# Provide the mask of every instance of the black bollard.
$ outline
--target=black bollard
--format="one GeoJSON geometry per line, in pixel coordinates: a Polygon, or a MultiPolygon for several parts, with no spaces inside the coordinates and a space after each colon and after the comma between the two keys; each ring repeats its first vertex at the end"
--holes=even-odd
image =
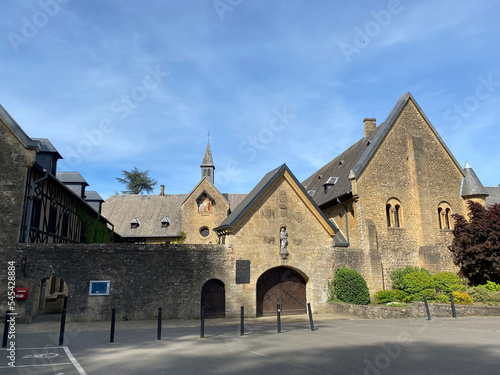
{"type": "Polygon", "coordinates": [[[240,336],[243,336],[244,334],[244,306],[241,306],[240,321],[240,336]]]}
{"type": "Polygon", "coordinates": [[[6,312],[5,318],[4,329],[2,345],[2,348],[6,348],[7,346],[7,342],[9,329],[10,327],[9,316],[11,312],[12,311],[8,310],[6,312]]]}
{"type": "Polygon", "coordinates": [[[63,346],[64,340],[65,323],[66,319],[66,311],[64,308],[62,313],[61,320],[60,329],[59,342],[59,346],[63,346]]]}
{"type": "Polygon", "coordinates": [[[204,306],[201,306],[201,316],[200,333],[200,338],[204,338],[204,306]]]}
{"type": "Polygon", "coordinates": [[[115,309],[112,309],[112,313],[111,328],[110,339],[110,343],[114,343],[115,329],[116,311],[115,309]]]}
{"type": "Polygon", "coordinates": [[[161,306],[158,310],[158,323],[157,336],[157,340],[161,340],[161,336],[162,322],[162,309],[161,306]]]}
{"type": "Polygon", "coordinates": [[[310,303],[307,303],[308,313],[309,314],[310,328],[311,331],[315,331],[313,320],[311,308],[310,303]]]}
{"type": "Polygon", "coordinates": [[[277,304],[277,333],[281,333],[281,319],[280,308],[280,304],[277,304]]]}
{"type": "Polygon", "coordinates": [[[454,301],[453,295],[454,294],[450,293],[450,299],[451,303],[452,313],[453,318],[456,318],[457,317],[456,312],[454,301]]]}
{"type": "Polygon", "coordinates": [[[427,320],[431,320],[431,316],[429,308],[428,303],[426,296],[424,296],[424,301],[427,314],[427,320]]]}

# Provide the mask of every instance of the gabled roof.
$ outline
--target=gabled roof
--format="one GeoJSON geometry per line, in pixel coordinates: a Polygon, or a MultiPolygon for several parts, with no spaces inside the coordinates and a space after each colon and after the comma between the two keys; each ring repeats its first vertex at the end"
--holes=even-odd
{"type": "Polygon", "coordinates": [[[90,186],[79,172],[63,172],[57,171],[56,176],[62,183],[67,184],[67,183],[72,184],[81,184],[85,186],[90,186]]]}
{"type": "Polygon", "coordinates": [[[41,146],[40,142],[34,140],[29,137],[19,125],[10,115],[5,109],[4,107],[0,105],[0,116],[16,135],[24,144],[27,148],[35,148],[40,150],[41,146]]]}
{"type": "Polygon", "coordinates": [[[464,170],[464,176],[462,180],[461,195],[462,197],[481,196],[487,196],[488,194],[484,187],[477,176],[474,171],[471,167],[467,161],[464,170]]]}
{"type": "Polygon", "coordinates": [[[385,121],[381,124],[366,137],[361,139],[345,151],[312,175],[303,182],[303,186],[308,190],[317,190],[313,198],[320,207],[329,203],[343,196],[351,193],[351,183],[349,179],[349,175],[357,180],[362,174],[409,101],[411,100],[434,134],[455,164],[459,171],[463,172],[462,168],[435,129],[410,92],[408,92],[401,97],[385,121]],[[339,177],[336,184],[325,193],[323,186],[329,177],[339,177]]]}
{"type": "Polygon", "coordinates": [[[220,226],[213,230],[218,231],[227,230],[232,228],[244,217],[245,213],[249,211],[253,205],[267,190],[277,179],[282,178],[286,175],[291,177],[291,184],[295,185],[296,188],[300,190],[307,201],[315,212],[316,215],[326,228],[327,226],[334,237],[336,245],[344,245],[346,242],[339,230],[323,213],[318,207],[314,201],[307,193],[304,188],[296,178],[286,164],[284,164],[279,167],[266,174],[263,178],[226,219],[222,222],[220,226]]]}
{"type": "MultiPolygon", "coordinates": [[[[186,195],[184,201],[181,203],[184,204],[187,199],[194,193],[203,182],[204,181],[205,181],[211,185],[223,198],[227,203],[229,206],[230,204],[230,203],[228,199],[221,193],[219,191],[211,181],[211,180],[206,177],[204,177],[191,191],[190,193],[186,195]]],[[[199,198],[199,196],[195,198],[199,198]]],[[[210,198],[213,199],[213,197],[210,198]]]]}
{"type": "Polygon", "coordinates": [[[212,167],[216,168],[214,166],[211,151],[210,144],[208,141],[205,154],[202,162],[201,167],[212,167]]]}

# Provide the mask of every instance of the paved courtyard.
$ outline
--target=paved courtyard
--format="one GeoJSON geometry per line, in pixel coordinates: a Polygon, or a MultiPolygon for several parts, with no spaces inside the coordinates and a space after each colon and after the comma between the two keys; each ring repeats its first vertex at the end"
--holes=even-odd
{"type": "Polygon", "coordinates": [[[162,341],[156,340],[156,322],[122,322],[117,327],[114,344],[109,343],[109,323],[83,324],[69,323],[64,344],[67,348],[57,347],[58,341],[57,325],[18,326],[16,365],[25,367],[8,368],[5,349],[1,352],[0,369],[1,374],[88,375],[217,374],[271,374],[275,375],[326,374],[500,374],[500,318],[439,318],[428,321],[424,319],[375,320],[315,320],[315,332],[310,332],[307,318],[285,317],[282,326],[282,333],[276,333],[276,325],[269,320],[251,319],[246,323],[244,336],[239,336],[239,327],[236,321],[213,320],[206,323],[205,338],[200,339],[200,329],[196,321],[184,322],[164,322],[162,341]]]}

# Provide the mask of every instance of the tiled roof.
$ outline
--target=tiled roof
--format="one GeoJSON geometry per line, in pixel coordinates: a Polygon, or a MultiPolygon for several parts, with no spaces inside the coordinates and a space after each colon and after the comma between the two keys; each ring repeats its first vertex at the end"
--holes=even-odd
{"type": "Polygon", "coordinates": [[[40,143],[41,147],[40,148],[40,152],[48,152],[57,154],[58,159],[62,159],[62,157],[57,150],[47,138],[31,138],[35,141],[41,142],[40,143]]]}
{"type": "Polygon", "coordinates": [[[202,162],[201,167],[214,167],[211,151],[210,144],[211,143],[207,143],[206,151],[202,162]]]}
{"type": "Polygon", "coordinates": [[[25,145],[26,147],[30,147],[37,148],[40,150],[41,146],[40,142],[34,140],[29,137],[19,125],[10,115],[5,109],[4,107],[0,105],[0,116],[25,145]]]}
{"type": "Polygon", "coordinates": [[[100,195],[95,191],[85,191],[85,200],[88,201],[104,201],[100,195]]]}

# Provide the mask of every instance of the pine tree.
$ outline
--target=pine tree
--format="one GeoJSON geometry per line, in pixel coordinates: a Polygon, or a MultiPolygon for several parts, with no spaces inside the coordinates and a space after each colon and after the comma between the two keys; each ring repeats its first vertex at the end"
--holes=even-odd
{"type": "Polygon", "coordinates": [[[119,182],[125,184],[127,190],[122,191],[123,194],[142,194],[145,192],[149,194],[153,191],[153,187],[157,184],[157,181],[153,179],[148,176],[149,170],[144,171],[140,171],[136,166],[132,171],[127,171],[123,170],[122,173],[124,176],[124,178],[116,178],[119,182]]]}

